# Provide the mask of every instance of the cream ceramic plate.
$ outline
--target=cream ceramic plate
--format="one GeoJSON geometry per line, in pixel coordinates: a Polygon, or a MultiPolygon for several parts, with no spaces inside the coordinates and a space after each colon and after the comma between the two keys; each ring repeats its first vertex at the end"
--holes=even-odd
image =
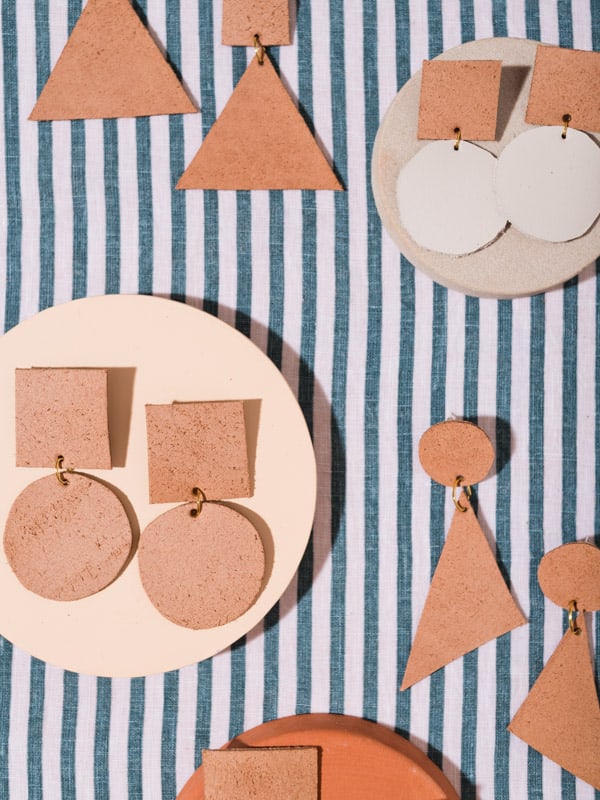
{"type": "MultiPolygon", "coordinates": [[[[401,222],[396,195],[396,184],[400,170],[428,142],[416,139],[421,77],[420,70],[402,88],[392,102],[381,124],[375,141],[372,163],[372,182],[376,204],[385,228],[401,251],[413,264],[439,283],[467,294],[484,297],[508,298],[542,292],[567,280],[595,260],[600,253],[600,218],[584,236],[569,242],[551,243],[528,236],[511,227],[494,242],[479,251],[460,257],[434,252],[417,245],[408,234],[401,222]]],[[[496,156],[519,134],[534,127],[524,122],[537,43],[533,41],[507,38],[494,38],[470,42],[445,52],[438,57],[445,60],[498,59],[503,61],[496,142],[477,142],[496,156]]]]}
{"type": "Polygon", "coordinates": [[[14,397],[14,368],[38,366],[101,366],[109,368],[109,414],[114,465],[111,471],[86,470],[119,489],[135,514],[140,531],[159,514],[177,504],[149,504],[144,404],[178,401],[244,399],[250,461],[254,466],[255,494],[233,506],[246,511],[262,535],[267,559],[266,579],[256,603],[237,620],[216,629],[193,631],[168,622],[152,605],[142,589],[135,555],[117,581],[93,596],[73,602],[48,601],[26,590],[13,575],[2,550],[0,554],[0,633],[21,648],[50,663],[73,671],[106,676],[135,676],[167,671],[210,657],[238,639],[258,623],[280,597],[296,571],[310,536],[316,499],[316,466],[311,440],[298,403],[280,372],[249,339],[214,317],[186,305],[154,297],[115,295],[78,300],[44,311],[0,337],[0,426],[4,445],[0,450],[0,524],[2,532],[11,504],[25,486],[52,470],[15,468],[14,397]]]}

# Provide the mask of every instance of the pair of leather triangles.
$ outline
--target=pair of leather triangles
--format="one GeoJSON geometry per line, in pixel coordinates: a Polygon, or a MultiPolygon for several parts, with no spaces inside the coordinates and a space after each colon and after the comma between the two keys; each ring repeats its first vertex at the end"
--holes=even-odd
{"type": "MultiPolygon", "coordinates": [[[[130,117],[195,112],[196,108],[128,0],[89,0],[76,25],[30,116],[31,120],[46,120],[130,117]]],[[[342,189],[340,184],[266,56],[262,65],[255,58],[238,84],[223,112],[209,133],[202,147],[178,183],[178,188],[249,189],[342,189]]]]}
{"type": "Polygon", "coordinates": [[[525,618],[515,603],[498,567],[497,563],[464,491],[459,499],[466,512],[456,510],[434,575],[410,653],[401,688],[405,690],[440,668],[491,640],[525,623],[525,618]]]}

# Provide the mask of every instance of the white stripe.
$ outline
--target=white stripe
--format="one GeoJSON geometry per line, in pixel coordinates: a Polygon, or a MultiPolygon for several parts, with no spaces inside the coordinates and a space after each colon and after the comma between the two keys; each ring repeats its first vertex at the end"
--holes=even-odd
{"type": "Polygon", "coordinates": [[[252,340],[262,351],[266,353],[268,334],[270,299],[270,204],[268,191],[255,191],[250,193],[251,201],[250,233],[252,261],[251,284],[251,325],[250,332],[252,340]]]}
{"type": "Polygon", "coordinates": [[[278,630],[279,634],[278,691],[278,711],[277,716],[281,718],[295,714],[296,709],[297,673],[297,600],[298,583],[296,574],[283,594],[279,604],[279,621],[278,630]]]}
{"type": "Polygon", "coordinates": [[[158,800],[161,795],[162,730],[164,695],[164,675],[153,675],[145,678],[145,687],[142,756],[142,787],[144,800],[158,800]]]}
{"type": "MultiPolygon", "coordinates": [[[[139,235],[139,209],[137,176],[138,172],[136,145],[136,121],[132,119],[122,119],[117,122],[118,138],[118,160],[119,170],[118,179],[120,222],[120,293],[135,293],[139,290],[138,273],[139,235]]],[[[138,165],[143,170],[145,165],[138,165]]]]}
{"type": "Polygon", "coordinates": [[[365,432],[365,380],[368,314],[368,276],[367,272],[368,244],[365,171],[366,167],[364,147],[365,129],[365,104],[363,66],[363,32],[360,24],[362,4],[354,0],[345,0],[345,18],[354,19],[354,24],[345,29],[345,55],[347,106],[351,111],[352,124],[349,130],[348,177],[349,226],[353,239],[353,254],[350,273],[350,296],[347,374],[350,378],[347,389],[346,418],[346,461],[351,467],[346,476],[346,512],[348,541],[352,544],[347,550],[347,577],[345,603],[346,620],[351,621],[346,628],[345,713],[362,717],[363,701],[364,617],[365,533],[365,484],[366,468],[364,454],[365,432]]]}
{"type": "MultiPolygon", "coordinates": [[[[400,265],[397,251],[387,236],[382,241],[382,296],[389,301],[383,303],[381,323],[382,327],[379,416],[379,500],[378,555],[379,580],[378,595],[379,610],[378,631],[378,719],[390,726],[394,726],[398,687],[397,683],[398,549],[403,543],[398,541],[398,502],[402,507],[402,514],[409,506],[411,497],[406,497],[406,506],[397,496],[399,470],[401,476],[407,475],[407,463],[398,464],[398,415],[404,411],[398,408],[398,385],[407,379],[399,373],[400,344],[402,339],[401,318],[398,309],[400,302],[400,265]]],[[[403,626],[409,620],[402,620],[403,626]]]]}
{"type": "Polygon", "coordinates": [[[265,682],[264,663],[264,644],[263,623],[261,622],[247,635],[245,653],[246,658],[245,669],[244,723],[244,730],[250,729],[263,722],[264,686],[265,682]]]}
{"type": "Polygon", "coordinates": [[[480,0],[474,5],[475,25],[475,34],[474,38],[479,39],[486,38],[494,36],[493,16],[493,9],[492,0],[480,0]]]}
{"type": "Polygon", "coordinates": [[[57,798],[62,796],[61,773],[61,756],[64,671],[48,664],[45,669],[45,681],[42,744],[42,786],[44,798],[57,798]]]}
{"type": "Polygon", "coordinates": [[[539,4],[540,40],[545,43],[552,44],[558,44],[559,36],[557,9],[555,0],[547,0],[539,4]]]}
{"type": "Polygon", "coordinates": [[[213,658],[212,663],[212,686],[210,732],[210,749],[221,748],[230,738],[229,733],[230,703],[231,699],[231,651],[227,649],[213,658]]]}
{"type": "Polygon", "coordinates": [[[9,728],[10,733],[8,745],[8,780],[10,797],[16,800],[27,800],[28,774],[27,770],[28,756],[28,749],[27,742],[30,688],[29,681],[31,657],[15,646],[12,653],[11,675],[11,682],[9,728]]]}
{"type": "Polygon", "coordinates": [[[507,34],[509,37],[522,38],[526,38],[527,32],[525,6],[525,0],[511,0],[506,7],[506,16],[507,34]]]}
{"type": "Polygon", "coordinates": [[[87,229],[87,264],[75,264],[76,268],[83,270],[87,269],[87,295],[97,295],[105,293],[106,281],[106,205],[104,170],[105,159],[112,159],[112,154],[104,151],[104,120],[86,120],[84,124],[85,128],[85,186],[81,188],[86,193],[88,222],[87,229]]]}
{"type": "Polygon", "coordinates": [[[18,79],[18,107],[19,123],[18,130],[20,158],[20,186],[22,210],[21,269],[20,320],[35,314],[39,309],[40,261],[40,202],[38,186],[38,124],[27,119],[36,101],[36,84],[28,78],[31,73],[35,74],[36,57],[35,48],[35,37],[29,33],[34,30],[34,20],[32,11],[19,4],[15,6],[16,12],[17,34],[19,43],[17,63],[18,79]]]}
{"type": "Polygon", "coordinates": [[[97,679],[89,676],[80,675],[78,678],[77,713],[75,740],[75,787],[78,800],[94,800],[95,793],[94,786],[94,775],[95,755],[94,751],[97,695],[97,679]]]}
{"type": "Polygon", "coordinates": [[[460,0],[442,0],[442,16],[441,20],[442,28],[442,32],[443,50],[447,50],[460,44],[462,40],[461,13],[460,0]]]}
{"type": "Polygon", "coordinates": [[[576,49],[593,50],[591,7],[593,0],[589,0],[586,2],[576,2],[572,4],[573,46],[576,49]]]}
{"type": "Polygon", "coordinates": [[[111,681],[111,700],[108,762],[109,766],[109,792],[111,800],[125,800],[128,796],[128,752],[130,689],[131,685],[130,679],[116,678],[111,681]]]}
{"type": "Polygon", "coordinates": [[[428,14],[427,4],[422,2],[422,0],[409,0],[410,42],[410,53],[411,75],[422,69],[423,60],[429,59],[428,14]]]}
{"type": "Polygon", "coordinates": [[[198,683],[198,668],[195,664],[180,669],[178,675],[178,697],[176,743],[176,757],[175,762],[177,791],[179,792],[185,783],[193,773],[196,767],[195,760],[195,741],[198,683]]]}

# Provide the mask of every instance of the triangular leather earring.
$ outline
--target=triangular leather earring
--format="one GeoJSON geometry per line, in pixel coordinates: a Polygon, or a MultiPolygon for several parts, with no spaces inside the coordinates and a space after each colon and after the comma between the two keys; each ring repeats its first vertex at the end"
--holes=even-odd
{"type": "Polygon", "coordinates": [[[573,542],[559,547],[544,556],[538,569],[538,579],[543,593],[552,601],[568,611],[569,626],[557,648],[509,725],[509,730],[530,746],[578,777],[600,790],[600,706],[596,690],[584,612],[600,610],[600,550],[593,545],[582,542],[573,542]]]}
{"type": "Polygon", "coordinates": [[[264,45],[289,43],[289,27],[280,20],[273,30],[273,19],[284,16],[283,3],[268,4],[247,0],[243,2],[224,1],[223,43],[247,46],[253,44],[256,55],[247,68],[222,112],[209,132],[196,155],[178,182],[177,189],[227,189],[231,190],[274,189],[313,189],[342,190],[342,186],[281,81],[264,49],[264,45]]]}
{"type": "Polygon", "coordinates": [[[77,119],[131,117],[197,112],[196,108],[187,95],[182,85],[128,0],[88,0],[30,116],[35,121],[77,119]]]}
{"type": "Polygon", "coordinates": [[[526,622],[512,597],[470,504],[471,485],[485,478],[494,460],[493,445],[483,430],[468,421],[451,420],[432,426],[422,436],[419,449],[420,463],[433,480],[451,487],[455,510],[451,526],[434,575],[412,646],[401,687],[403,691],[455,659],[526,622]]]}

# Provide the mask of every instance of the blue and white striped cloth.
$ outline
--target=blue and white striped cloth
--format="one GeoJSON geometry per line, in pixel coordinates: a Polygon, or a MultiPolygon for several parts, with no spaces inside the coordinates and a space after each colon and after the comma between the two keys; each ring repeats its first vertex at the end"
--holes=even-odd
{"type": "MultiPolygon", "coordinates": [[[[407,735],[442,767],[464,800],[598,800],[599,794],[508,734],[505,727],[563,634],[565,618],[540,592],[535,573],[542,554],[562,543],[600,534],[600,282],[595,264],[564,286],[540,296],[512,301],[479,300],[448,291],[412,269],[382,230],[370,188],[370,157],[379,122],[398,89],[425,59],[467,40],[495,36],[525,37],[582,49],[600,49],[600,2],[588,0],[300,0],[293,46],[272,49],[272,55],[347,187],[348,192],[175,192],[173,187],[233,90],[253,51],[220,45],[221,0],[137,0],[137,5],[201,108],[201,115],[34,124],[26,119],[81,10],[81,0],[1,0],[0,247],[0,314],[6,330],[45,307],[82,296],[121,292],[165,295],[203,308],[242,330],[277,364],[296,392],[313,433],[320,483],[314,534],[299,571],[279,603],[247,638],[210,660],[163,675],[127,680],[80,676],[40,662],[0,639],[0,800],[172,799],[198,764],[202,747],[220,747],[228,738],[265,720],[296,713],[329,711],[367,717],[407,735]],[[429,425],[452,415],[478,420],[495,442],[499,469],[478,487],[479,514],[530,623],[452,664],[404,694],[398,691],[411,641],[452,513],[449,491],[431,483],[417,461],[418,438],[429,425]]],[[[598,665],[599,614],[593,624],[598,665]]]]}

